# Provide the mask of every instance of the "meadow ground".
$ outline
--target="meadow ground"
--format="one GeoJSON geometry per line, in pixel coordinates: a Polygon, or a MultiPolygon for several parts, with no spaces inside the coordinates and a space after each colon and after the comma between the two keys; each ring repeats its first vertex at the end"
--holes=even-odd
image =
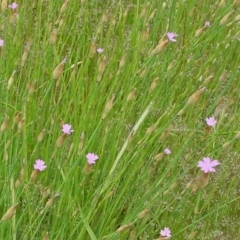
{"type": "Polygon", "coordinates": [[[0,239],[26,240],[41,239],[105,240],[186,239],[215,240],[240,239],[239,217],[240,211],[239,141],[240,137],[239,115],[240,71],[239,55],[240,45],[240,0],[179,1],[175,0],[156,1],[134,0],[90,0],[40,1],[20,0],[15,3],[2,0],[0,19],[0,69],[1,73],[0,116],[0,149],[1,159],[0,178],[1,186],[0,213],[0,239]]]}

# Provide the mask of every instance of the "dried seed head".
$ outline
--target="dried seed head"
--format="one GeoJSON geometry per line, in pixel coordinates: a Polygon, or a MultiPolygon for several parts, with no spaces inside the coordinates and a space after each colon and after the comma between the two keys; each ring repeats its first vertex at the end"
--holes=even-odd
{"type": "Polygon", "coordinates": [[[156,13],[157,9],[154,9],[150,16],[149,17],[148,21],[150,22],[154,17],[156,13]]]}
{"type": "Polygon", "coordinates": [[[16,209],[19,204],[20,203],[16,203],[16,204],[9,208],[5,214],[3,216],[1,220],[2,221],[6,221],[12,218],[16,212],[16,209]]]}
{"type": "Polygon", "coordinates": [[[152,133],[156,128],[157,124],[156,123],[154,124],[147,129],[146,134],[148,135],[152,133]]]}
{"type": "Polygon", "coordinates": [[[200,28],[195,31],[195,37],[198,37],[203,34],[203,33],[206,29],[205,25],[204,27],[200,28]]]}
{"type": "Polygon", "coordinates": [[[142,10],[142,12],[140,14],[140,18],[142,18],[146,15],[147,9],[147,5],[149,4],[146,4],[142,10]]]}
{"type": "Polygon", "coordinates": [[[162,159],[164,155],[164,153],[160,153],[158,154],[153,158],[157,161],[163,160],[162,159]]]}
{"type": "Polygon", "coordinates": [[[175,60],[173,61],[169,64],[169,65],[167,69],[167,71],[171,70],[174,66],[176,62],[176,60],[175,60]]]}
{"type": "Polygon", "coordinates": [[[14,76],[16,72],[16,70],[14,70],[10,77],[8,81],[7,88],[8,91],[11,87],[14,81],[14,76]]]}
{"type": "Polygon", "coordinates": [[[46,234],[44,236],[43,240],[49,240],[49,233],[47,231],[46,234]]]}
{"type": "Polygon", "coordinates": [[[196,14],[196,7],[195,7],[189,12],[189,16],[192,17],[196,14]]]}
{"type": "Polygon", "coordinates": [[[224,143],[222,147],[224,149],[228,147],[230,145],[231,141],[224,143]]]}
{"type": "Polygon", "coordinates": [[[137,90],[136,87],[128,96],[127,98],[127,102],[131,101],[135,98],[137,90]]]}
{"type": "Polygon", "coordinates": [[[63,13],[66,11],[69,0],[65,0],[65,1],[61,7],[60,13],[62,14],[63,13]]]}
{"type": "Polygon", "coordinates": [[[158,81],[159,78],[157,78],[159,77],[155,78],[150,87],[149,92],[150,93],[156,88],[158,81]]]}
{"type": "Polygon", "coordinates": [[[164,41],[159,44],[151,51],[150,56],[152,56],[163,52],[167,47],[169,43],[169,42],[170,41],[166,40],[164,41]]]}
{"type": "Polygon", "coordinates": [[[196,103],[199,99],[203,93],[206,89],[206,87],[204,87],[202,88],[190,96],[187,102],[187,105],[192,105],[196,103]]]}
{"type": "Polygon", "coordinates": [[[214,76],[215,75],[211,75],[205,79],[203,83],[203,85],[206,85],[211,82],[211,81],[214,76]]]}
{"type": "Polygon", "coordinates": [[[218,6],[219,6],[219,8],[225,7],[226,5],[226,0],[221,0],[218,6]]]}
{"type": "Polygon", "coordinates": [[[237,7],[240,6],[240,0],[234,0],[233,5],[233,6],[237,7]]]}
{"type": "Polygon", "coordinates": [[[84,172],[85,174],[89,174],[90,173],[92,169],[92,165],[88,163],[87,163],[84,169],[84,172]]]}
{"type": "Polygon", "coordinates": [[[143,33],[142,36],[142,41],[145,42],[148,40],[150,33],[150,28],[148,25],[146,29],[143,33]]]}
{"type": "Polygon", "coordinates": [[[6,131],[8,127],[9,123],[9,119],[11,118],[7,117],[2,124],[0,128],[0,131],[1,133],[6,131]]]}
{"type": "Polygon", "coordinates": [[[117,229],[117,232],[123,232],[130,228],[133,224],[134,223],[128,223],[130,224],[126,224],[117,229]]]}
{"type": "Polygon", "coordinates": [[[192,232],[192,233],[188,235],[187,240],[192,240],[196,239],[196,235],[199,233],[196,231],[192,232]]]}
{"type": "Polygon", "coordinates": [[[35,183],[37,179],[40,172],[38,169],[34,169],[32,173],[31,172],[31,177],[30,178],[33,183],[35,183]]]}
{"type": "Polygon", "coordinates": [[[97,47],[96,46],[95,41],[93,41],[90,47],[89,56],[89,58],[93,58],[94,54],[95,55],[97,47]]]}
{"type": "Polygon", "coordinates": [[[1,6],[1,10],[4,11],[7,9],[7,4],[8,6],[7,1],[8,0],[2,0],[1,6]]]}
{"type": "Polygon", "coordinates": [[[62,147],[64,143],[67,136],[68,135],[64,133],[57,139],[56,144],[57,147],[62,147]]]}
{"type": "Polygon", "coordinates": [[[38,142],[42,142],[44,138],[46,131],[46,129],[43,129],[39,135],[38,134],[37,140],[38,142]]]}
{"type": "Polygon", "coordinates": [[[58,30],[56,29],[54,29],[51,34],[50,37],[49,41],[50,43],[50,44],[54,45],[55,44],[57,40],[58,30]]]}
{"type": "Polygon", "coordinates": [[[137,218],[138,216],[138,219],[141,219],[145,217],[149,211],[151,209],[146,209],[142,211],[138,214],[137,218]]]}
{"type": "Polygon", "coordinates": [[[48,200],[45,206],[47,208],[51,207],[54,203],[55,199],[61,195],[59,194],[55,194],[53,197],[48,200]]]}
{"type": "Polygon", "coordinates": [[[25,119],[23,118],[18,124],[18,133],[21,133],[25,125],[25,119]]]}
{"type": "Polygon", "coordinates": [[[124,55],[121,59],[119,63],[119,70],[125,65],[127,53],[125,54],[124,55]]]}
{"type": "Polygon", "coordinates": [[[65,63],[66,63],[66,58],[64,58],[62,62],[55,68],[52,74],[52,78],[55,80],[60,78],[63,72],[65,63]]]}
{"type": "Polygon", "coordinates": [[[51,190],[50,187],[47,187],[42,190],[41,191],[42,198],[41,202],[42,202],[51,194],[51,190]]]}
{"type": "Polygon", "coordinates": [[[15,184],[15,188],[17,188],[21,185],[22,177],[20,176],[16,179],[15,184]]]}
{"type": "Polygon", "coordinates": [[[227,14],[221,19],[219,24],[222,25],[226,24],[227,23],[229,19],[232,14],[232,10],[231,12],[227,14]]]}
{"type": "Polygon", "coordinates": [[[107,64],[107,58],[105,55],[99,65],[98,69],[98,73],[97,82],[100,82],[102,78],[102,76],[104,72],[105,68],[107,64]]]}
{"type": "Polygon", "coordinates": [[[112,97],[107,103],[105,107],[104,111],[102,115],[102,119],[106,119],[105,118],[109,112],[112,108],[115,96],[115,94],[113,94],[112,97]]]}
{"type": "Polygon", "coordinates": [[[207,173],[202,172],[200,176],[199,176],[195,179],[194,180],[192,183],[191,187],[193,192],[195,192],[199,189],[203,189],[204,188],[208,185],[210,177],[210,173],[209,172],[207,173]]]}
{"type": "Polygon", "coordinates": [[[101,19],[103,23],[107,22],[109,19],[109,13],[108,8],[105,13],[102,15],[102,19],[101,19]]]}
{"type": "Polygon", "coordinates": [[[28,42],[24,48],[24,53],[23,51],[21,66],[23,67],[24,66],[28,56],[30,45],[28,42]]]}

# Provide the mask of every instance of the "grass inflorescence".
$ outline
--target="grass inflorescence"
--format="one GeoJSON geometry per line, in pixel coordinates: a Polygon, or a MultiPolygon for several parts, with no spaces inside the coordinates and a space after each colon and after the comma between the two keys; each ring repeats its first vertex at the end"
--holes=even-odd
{"type": "Polygon", "coordinates": [[[116,239],[221,239],[239,239],[239,181],[238,143],[240,136],[239,123],[239,78],[240,0],[204,1],[141,1],[137,0],[105,1],[92,0],[38,1],[20,0],[16,3],[1,0],[0,49],[1,85],[0,108],[1,112],[0,141],[1,164],[0,175],[2,197],[0,201],[0,239],[77,239],[81,240],[116,239]]]}

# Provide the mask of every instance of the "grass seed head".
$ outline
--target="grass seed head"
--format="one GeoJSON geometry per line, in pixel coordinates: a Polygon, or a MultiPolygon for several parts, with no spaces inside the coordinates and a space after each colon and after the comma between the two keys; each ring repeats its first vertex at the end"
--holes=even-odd
{"type": "Polygon", "coordinates": [[[141,219],[145,217],[149,211],[151,209],[146,209],[142,211],[138,214],[137,218],[138,216],[138,219],[141,219]]]}
{"type": "Polygon", "coordinates": [[[49,240],[49,233],[47,231],[44,236],[43,240],[49,240]]]}
{"type": "Polygon", "coordinates": [[[2,0],[1,5],[1,10],[4,11],[7,9],[7,4],[8,6],[7,0],[2,0]]]}
{"type": "Polygon", "coordinates": [[[128,223],[130,224],[126,224],[118,228],[117,231],[117,232],[121,233],[119,232],[123,232],[130,228],[133,224],[134,223],[128,223]]]}
{"type": "Polygon", "coordinates": [[[232,15],[232,10],[231,12],[227,14],[221,19],[219,23],[220,25],[224,25],[228,22],[231,15],[232,15]]]}
{"type": "Polygon", "coordinates": [[[56,144],[56,146],[59,148],[63,146],[64,143],[67,136],[68,135],[64,133],[57,139],[56,144]]]}
{"type": "Polygon", "coordinates": [[[156,55],[163,52],[167,47],[169,43],[169,42],[170,41],[166,40],[164,41],[159,44],[151,51],[150,56],[156,55]]]}
{"type": "Polygon", "coordinates": [[[55,80],[59,79],[61,76],[63,72],[65,63],[66,63],[66,58],[64,58],[62,62],[55,68],[52,74],[52,78],[55,80]]]}
{"type": "Polygon", "coordinates": [[[90,47],[89,56],[89,58],[93,58],[95,54],[97,49],[95,41],[93,41],[90,47]]]}
{"type": "Polygon", "coordinates": [[[3,216],[1,220],[1,221],[5,221],[9,220],[15,215],[17,206],[20,204],[18,203],[16,203],[16,204],[9,208],[5,214],[3,216]]]}
{"type": "Polygon", "coordinates": [[[6,131],[8,127],[10,118],[8,116],[3,122],[0,128],[0,131],[1,133],[6,131]]]}
{"type": "Polygon", "coordinates": [[[193,105],[198,102],[198,101],[203,93],[206,89],[206,87],[204,87],[194,93],[190,96],[187,102],[187,105],[193,105]]]}
{"type": "Polygon", "coordinates": [[[65,0],[61,7],[60,13],[62,14],[63,13],[66,11],[68,6],[69,0],[65,0]]]}
{"type": "Polygon", "coordinates": [[[149,92],[149,93],[153,92],[153,91],[156,87],[158,83],[158,79],[160,78],[157,78],[159,77],[155,78],[150,87],[149,92]]]}
{"type": "Polygon", "coordinates": [[[233,6],[238,7],[240,6],[240,0],[234,0],[233,2],[233,6]]]}
{"type": "Polygon", "coordinates": [[[50,37],[49,41],[51,45],[57,44],[55,43],[57,42],[58,30],[56,29],[54,29],[51,34],[50,37]]]}
{"type": "Polygon", "coordinates": [[[25,119],[23,118],[22,120],[18,122],[18,133],[21,133],[23,131],[25,124],[25,119]]]}
{"type": "Polygon", "coordinates": [[[44,138],[46,131],[46,129],[43,129],[39,135],[38,134],[37,140],[38,142],[42,142],[44,138]]]}
{"type": "Polygon", "coordinates": [[[128,96],[127,98],[127,102],[131,101],[135,98],[137,90],[136,87],[128,96]]]}
{"type": "Polygon", "coordinates": [[[220,0],[219,5],[218,4],[219,8],[222,8],[226,6],[226,0],[220,0]]]}
{"type": "Polygon", "coordinates": [[[8,81],[7,88],[8,91],[11,87],[14,81],[14,76],[16,72],[16,70],[14,70],[10,77],[8,81]]]}

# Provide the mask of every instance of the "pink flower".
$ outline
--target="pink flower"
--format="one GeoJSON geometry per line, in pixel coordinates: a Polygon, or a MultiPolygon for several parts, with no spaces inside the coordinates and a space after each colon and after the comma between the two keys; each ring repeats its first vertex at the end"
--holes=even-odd
{"type": "Polygon", "coordinates": [[[34,165],[34,169],[37,170],[41,171],[46,170],[44,169],[48,166],[46,166],[44,161],[39,159],[37,160],[36,161],[34,165]]]}
{"type": "Polygon", "coordinates": [[[171,230],[167,227],[164,228],[164,229],[160,231],[160,235],[163,237],[165,237],[170,238],[171,236],[171,230]]]}
{"type": "Polygon", "coordinates": [[[214,167],[218,166],[220,164],[218,160],[216,160],[210,161],[212,160],[208,157],[203,157],[203,160],[198,162],[198,167],[200,167],[202,171],[206,173],[210,172],[214,172],[216,171],[214,167]]]}
{"type": "Polygon", "coordinates": [[[8,6],[8,7],[12,9],[16,9],[18,6],[18,4],[14,2],[12,4],[8,6]]]}
{"type": "Polygon", "coordinates": [[[75,131],[72,129],[71,130],[72,126],[69,124],[64,124],[62,127],[62,132],[69,135],[73,132],[75,131]]]}
{"type": "Polygon", "coordinates": [[[208,21],[205,22],[205,27],[210,27],[210,22],[208,21]]]}
{"type": "Polygon", "coordinates": [[[164,151],[165,154],[169,155],[171,153],[170,149],[166,148],[164,151]]]}
{"type": "Polygon", "coordinates": [[[98,48],[97,51],[99,53],[103,53],[104,49],[100,48],[98,48]]]}
{"type": "Polygon", "coordinates": [[[168,31],[167,36],[169,40],[169,41],[176,42],[176,39],[173,39],[179,35],[171,32],[169,32],[168,31]]]}
{"type": "Polygon", "coordinates": [[[215,117],[209,117],[211,118],[206,118],[206,122],[208,126],[214,127],[216,124],[217,122],[218,121],[213,118],[215,117]]]}
{"type": "Polygon", "coordinates": [[[88,153],[86,156],[87,159],[89,164],[91,165],[96,163],[95,162],[98,158],[99,160],[99,157],[93,153],[88,153]]]}
{"type": "Polygon", "coordinates": [[[4,40],[0,39],[0,47],[4,46],[4,40]]]}

